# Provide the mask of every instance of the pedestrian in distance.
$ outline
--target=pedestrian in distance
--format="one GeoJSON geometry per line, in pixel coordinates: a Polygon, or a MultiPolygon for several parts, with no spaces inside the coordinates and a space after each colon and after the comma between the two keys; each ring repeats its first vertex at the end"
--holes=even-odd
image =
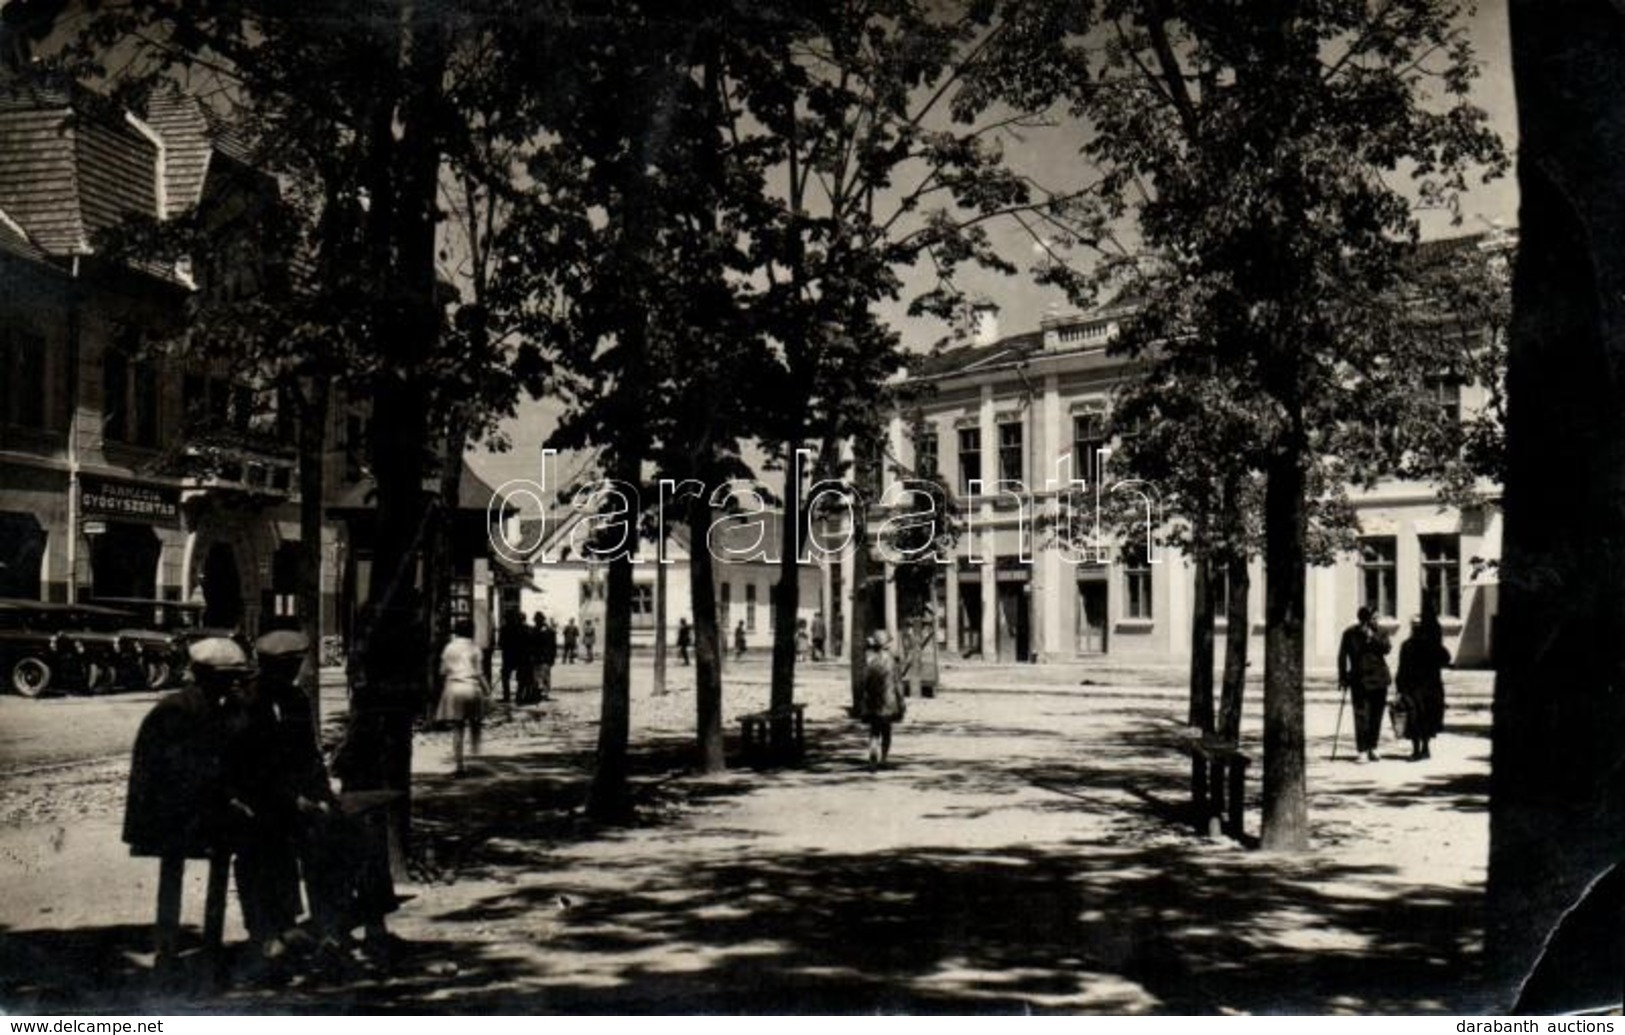
{"type": "Polygon", "coordinates": [[[892,740],[893,724],[905,717],[906,705],[901,690],[896,661],[890,649],[891,637],[884,631],[877,631],[866,640],[866,656],[858,716],[868,725],[868,762],[871,773],[887,763],[892,740]]]}
{"type": "Polygon", "coordinates": [[[518,703],[530,705],[546,697],[551,688],[551,670],[557,654],[557,644],[556,633],[550,632],[552,624],[541,611],[535,611],[532,617],[532,625],[528,632],[530,666],[526,674],[527,682],[524,694],[518,703]],[[554,648],[548,655],[548,660],[544,663],[543,658],[547,642],[551,639],[554,648]]]}
{"type": "Polygon", "coordinates": [[[1387,634],[1380,629],[1370,608],[1361,606],[1357,613],[1357,622],[1343,632],[1338,655],[1339,684],[1347,688],[1353,702],[1356,739],[1356,762],[1376,761],[1382,758],[1378,750],[1383,714],[1386,707],[1391,676],[1386,657],[1392,648],[1387,634]]]}
{"type": "Polygon", "coordinates": [[[1451,655],[1444,646],[1442,628],[1430,609],[1413,621],[1410,635],[1400,648],[1395,686],[1406,717],[1404,734],[1412,743],[1411,761],[1431,758],[1430,741],[1441,732],[1445,705],[1442,671],[1451,664],[1451,655]]]}
{"type": "Polygon", "coordinates": [[[811,625],[810,633],[811,645],[811,660],[820,661],[825,660],[825,647],[827,635],[825,622],[821,611],[814,614],[811,625]]]}
{"type": "Polygon", "coordinates": [[[585,662],[593,663],[597,634],[594,619],[589,618],[584,620],[582,632],[582,643],[585,662]]]}
{"type": "Polygon", "coordinates": [[[441,692],[434,719],[452,724],[454,776],[466,776],[464,741],[466,732],[471,753],[478,755],[485,708],[491,692],[483,674],[479,647],[473,642],[473,624],[465,619],[455,623],[452,637],[442,652],[440,663],[441,692]]]}
{"type": "Polygon", "coordinates": [[[533,703],[537,700],[550,700],[552,691],[551,681],[553,668],[558,659],[559,647],[558,632],[554,623],[546,619],[539,611],[536,616],[538,630],[537,634],[535,680],[537,691],[536,696],[525,703],[533,703]]]}
{"type": "Polygon", "coordinates": [[[743,620],[737,623],[734,635],[734,645],[736,658],[743,658],[747,650],[747,642],[745,624],[743,620]]]}
{"type": "Polygon", "coordinates": [[[676,644],[682,665],[686,666],[690,664],[689,650],[692,644],[692,628],[686,618],[680,618],[677,631],[676,644]]]}
{"type": "Polygon", "coordinates": [[[808,659],[810,652],[810,638],[807,619],[798,619],[795,637],[795,651],[797,662],[808,659]]]}
{"type": "Polygon", "coordinates": [[[526,626],[521,613],[516,610],[507,612],[498,638],[498,644],[501,656],[501,672],[502,701],[506,704],[513,700],[511,683],[517,679],[520,698],[523,699],[532,664],[532,648],[533,636],[526,626]]]}
{"type": "Polygon", "coordinates": [[[574,664],[577,660],[577,649],[580,633],[574,618],[568,620],[562,634],[563,650],[563,663],[574,664]]]}

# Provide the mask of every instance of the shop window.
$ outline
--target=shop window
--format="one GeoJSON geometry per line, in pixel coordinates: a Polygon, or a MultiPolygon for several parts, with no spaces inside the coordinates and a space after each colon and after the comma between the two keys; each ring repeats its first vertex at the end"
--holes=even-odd
{"type": "Polygon", "coordinates": [[[1424,608],[1431,607],[1436,615],[1442,618],[1459,618],[1461,611],[1461,576],[1459,536],[1454,534],[1420,536],[1422,600],[1424,608]]]}
{"type": "Polygon", "coordinates": [[[1124,586],[1125,590],[1124,617],[1128,619],[1149,620],[1153,618],[1153,594],[1152,571],[1144,547],[1138,547],[1125,551],[1123,562],[1124,586]]]}
{"type": "Polygon", "coordinates": [[[1369,608],[1378,617],[1394,618],[1397,614],[1397,586],[1396,539],[1390,536],[1361,538],[1359,565],[1361,580],[1361,606],[1369,608]]]}
{"type": "Polygon", "coordinates": [[[724,632],[731,631],[732,627],[731,614],[731,584],[727,582],[722,582],[719,588],[719,621],[720,627],[724,632]]]}
{"type": "Polygon", "coordinates": [[[980,482],[982,478],[981,457],[981,437],[979,428],[963,428],[958,430],[958,453],[961,493],[967,496],[976,495],[972,488],[972,482],[980,482]]]}
{"type": "Polygon", "coordinates": [[[756,616],[757,604],[757,586],[753,583],[747,583],[745,587],[745,619],[747,632],[755,632],[757,628],[756,616]]]}
{"type": "Polygon", "coordinates": [[[40,571],[47,535],[35,514],[20,512],[0,512],[0,596],[23,599],[39,599],[41,595],[40,571]]]}

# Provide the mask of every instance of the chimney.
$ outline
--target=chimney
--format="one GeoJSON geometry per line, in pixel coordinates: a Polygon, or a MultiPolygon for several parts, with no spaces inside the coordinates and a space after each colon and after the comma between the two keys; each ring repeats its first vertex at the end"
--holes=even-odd
{"type": "Polygon", "coordinates": [[[998,315],[999,307],[990,300],[984,299],[972,304],[972,326],[975,346],[990,346],[999,339],[998,315]]]}

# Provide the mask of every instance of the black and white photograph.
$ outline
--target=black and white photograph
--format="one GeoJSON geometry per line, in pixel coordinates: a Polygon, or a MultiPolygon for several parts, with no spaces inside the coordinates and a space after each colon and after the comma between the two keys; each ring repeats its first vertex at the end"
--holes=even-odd
{"type": "Polygon", "coordinates": [[[1579,1017],[1565,1031],[1615,1031],[1625,986],[1625,4],[1585,0],[0,0],[0,1013],[25,1016],[748,1015],[1579,1017]]]}

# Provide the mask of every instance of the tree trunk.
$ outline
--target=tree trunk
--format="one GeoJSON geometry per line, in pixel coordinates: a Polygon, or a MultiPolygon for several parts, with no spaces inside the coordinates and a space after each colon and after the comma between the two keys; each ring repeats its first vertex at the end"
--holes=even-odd
{"type": "Polygon", "coordinates": [[[714,562],[707,545],[707,533],[714,517],[708,494],[698,493],[689,498],[687,520],[690,531],[690,595],[695,656],[696,692],[696,734],[697,764],[701,772],[720,772],[726,768],[722,719],[721,636],[718,624],[714,562]]]}
{"type": "MultiPolygon", "coordinates": [[[[452,605],[452,586],[454,579],[453,539],[463,464],[464,435],[459,430],[448,430],[444,436],[437,503],[432,510],[426,553],[427,598],[425,605],[430,648],[437,648],[449,641],[453,622],[452,605]]],[[[430,649],[425,679],[428,685],[433,686],[438,674],[438,661],[435,649],[430,649]]]]}
{"type": "Polygon", "coordinates": [[[1239,743],[1250,641],[1250,573],[1247,556],[1240,554],[1232,554],[1226,558],[1229,594],[1219,721],[1219,733],[1228,744],[1239,743]]]}
{"type": "MultiPolygon", "coordinates": [[[[1486,959],[1509,1006],[1557,923],[1598,875],[1625,856],[1625,604],[1625,390],[1618,371],[1625,368],[1625,184],[1616,173],[1625,140],[1625,96],[1596,70],[1615,67],[1625,47],[1625,11],[1605,0],[1581,0],[1563,5],[1561,19],[1535,0],[1510,3],[1514,76],[1519,106],[1520,240],[1515,275],[1508,373],[1507,466],[1500,613],[1497,622],[1486,959]]],[[[1606,918],[1615,940],[1547,961],[1536,973],[1559,979],[1540,996],[1528,988],[1521,1007],[1546,1012],[1619,1002],[1625,975],[1595,972],[1602,959],[1619,967],[1621,916],[1606,918]]]]}
{"type": "MultiPolygon", "coordinates": [[[[629,550],[623,550],[608,563],[603,637],[603,667],[600,726],[595,769],[586,807],[591,818],[603,823],[622,823],[631,819],[632,811],[628,764],[630,722],[631,618],[633,588],[633,564],[629,550]]],[[[614,477],[621,485],[638,486],[642,460],[623,445],[614,462],[614,477]]],[[[628,515],[624,520],[636,523],[636,515],[628,515]]]]}
{"type": "Polygon", "coordinates": [[[1195,576],[1191,640],[1190,691],[1188,725],[1208,734],[1214,730],[1214,708],[1213,685],[1215,608],[1213,581],[1210,572],[1210,559],[1204,551],[1197,551],[1194,558],[1195,576]]]}
{"type": "Polygon", "coordinates": [[[1267,850],[1300,851],[1308,848],[1308,831],[1304,727],[1303,674],[1307,510],[1304,496],[1306,483],[1300,440],[1295,438],[1273,455],[1268,463],[1265,508],[1266,567],[1265,608],[1266,614],[1262,845],[1267,850]]]}
{"type": "MultiPolygon", "coordinates": [[[[793,701],[796,660],[796,621],[799,608],[799,572],[797,544],[801,541],[803,528],[801,472],[796,459],[800,441],[790,440],[785,443],[786,458],[778,581],[773,588],[776,606],[774,619],[770,705],[773,710],[787,713],[793,701]]],[[[787,717],[773,722],[771,732],[774,754],[788,758],[791,747],[792,724],[787,717]]]]}
{"type": "Polygon", "coordinates": [[[353,703],[355,777],[347,786],[399,791],[393,818],[404,844],[409,831],[412,721],[433,689],[425,684],[425,654],[433,650],[423,620],[418,565],[427,516],[423,485],[429,436],[428,395],[422,372],[439,336],[435,242],[440,159],[437,128],[447,50],[442,27],[402,3],[402,46],[387,60],[403,62],[399,105],[380,99],[368,127],[370,205],[367,232],[375,298],[374,353],[387,361],[373,381],[370,439],[376,491],[375,528],[370,598],[377,610],[367,639],[366,692],[353,703]]]}
{"type": "Polygon", "coordinates": [[[304,393],[298,428],[298,470],[300,497],[300,530],[298,608],[302,629],[308,640],[301,686],[310,701],[312,723],[319,742],[321,733],[320,669],[322,664],[322,542],[325,474],[324,467],[330,385],[326,377],[318,375],[309,378],[309,391],[304,393]]]}

